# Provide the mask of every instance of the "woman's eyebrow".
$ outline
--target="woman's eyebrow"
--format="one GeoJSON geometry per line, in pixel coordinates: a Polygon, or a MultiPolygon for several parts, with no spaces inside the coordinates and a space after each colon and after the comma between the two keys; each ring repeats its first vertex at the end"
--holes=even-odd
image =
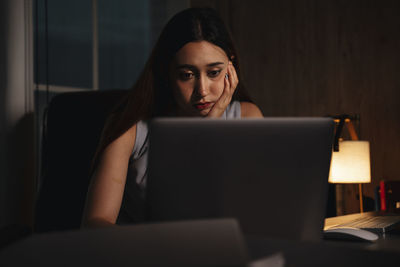
{"type": "MultiPolygon", "coordinates": [[[[178,69],[186,68],[189,69],[195,69],[197,68],[193,65],[187,64],[183,64],[179,65],[175,68],[178,69]]],[[[212,62],[214,63],[210,63],[205,66],[209,67],[213,67],[218,65],[225,64],[222,62],[212,62]]]]}
{"type": "Polygon", "coordinates": [[[207,67],[213,67],[218,65],[225,64],[222,62],[213,62],[215,63],[211,63],[207,64],[207,67]]]}

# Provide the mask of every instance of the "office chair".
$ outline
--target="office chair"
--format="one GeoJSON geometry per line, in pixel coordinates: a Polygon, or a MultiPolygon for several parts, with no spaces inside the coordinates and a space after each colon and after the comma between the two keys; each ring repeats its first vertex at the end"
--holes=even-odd
{"type": "Polygon", "coordinates": [[[127,94],[128,90],[111,90],[107,91],[92,91],[63,93],[56,96],[51,100],[44,117],[42,146],[40,183],[36,202],[34,232],[60,231],[79,228],[84,207],[88,187],[90,180],[89,174],[93,156],[96,150],[107,115],[127,94]]]}

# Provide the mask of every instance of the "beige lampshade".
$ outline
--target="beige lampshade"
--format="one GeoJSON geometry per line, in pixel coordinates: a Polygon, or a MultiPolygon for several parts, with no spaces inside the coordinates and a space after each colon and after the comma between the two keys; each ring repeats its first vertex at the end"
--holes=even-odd
{"type": "Polygon", "coordinates": [[[370,156],[369,141],[339,141],[339,152],[333,152],[332,156],[329,179],[329,183],[367,183],[371,182],[370,160],[370,156]]]}

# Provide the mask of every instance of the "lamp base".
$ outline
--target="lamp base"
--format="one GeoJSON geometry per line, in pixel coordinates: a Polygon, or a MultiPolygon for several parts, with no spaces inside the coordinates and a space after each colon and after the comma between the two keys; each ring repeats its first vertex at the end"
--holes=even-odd
{"type": "Polygon", "coordinates": [[[345,215],[345,211],[344,194],[344,185],[342,184],[335,184],[336,205],[336,216],[340,216],[345,215]]]}
{"type": "Polygon", "coordinates": [[[336,207],[336,212],[337,216],[347,215],[349,214],[356,213],[360,212],[360,213],[364,212],[364,199],[362,191],[362,183],[360,192],[360,184],[335,184],[335,191],[336,201],[335,199],[336,207]],[[356,200],[361,197],[361,202],[356,200]]]}
{"type": "Polygon", "coordinates": [[[363,196],[362,189],[362,185],[360,182],[359,187],[359,197],[360,209],[360,213],[363,213],[364,212],[363,205],[363,196]]]}

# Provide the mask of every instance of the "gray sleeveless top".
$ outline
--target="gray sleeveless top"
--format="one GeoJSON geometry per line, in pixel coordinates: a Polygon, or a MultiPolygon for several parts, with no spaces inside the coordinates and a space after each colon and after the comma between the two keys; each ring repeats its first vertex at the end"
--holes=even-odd
{"type": "MultiPolygon", "coordinates": [[[[124,193],[123,200],[117,222],[119,224],[132,223],[136,223],[145,221],[144,211],[145,207],[144,199],[147,176],[147,163],[149,142],[148,137],[148,126],[146,121],[138,121],[136,128],[136,138],[133,150],[129,160],[128,171],[124,193]]],[[[241,109],[239,101],[233,101],[227,108],[221,118],[224,119],[230,119],[241,118],[241,109]]]]}

